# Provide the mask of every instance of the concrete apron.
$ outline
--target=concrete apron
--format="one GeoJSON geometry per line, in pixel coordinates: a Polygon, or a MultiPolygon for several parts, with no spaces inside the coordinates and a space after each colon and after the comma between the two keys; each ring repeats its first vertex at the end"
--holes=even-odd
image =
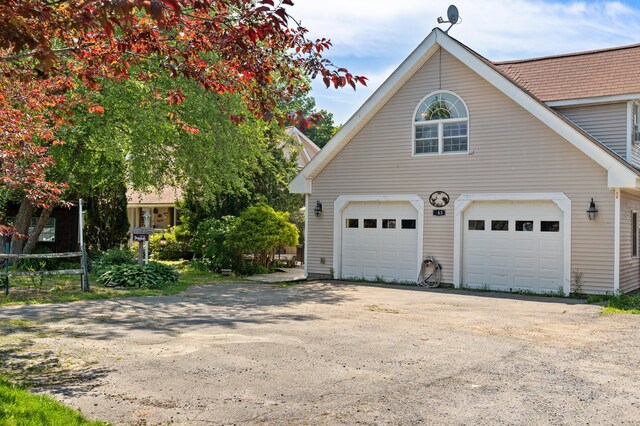
{"type": "Polygon", "coordinates": [[[278,268],[275,273],[265,274],[260,274],[247,277],[251,280],[267,283],[288,282],[304,280],[306,278],[304,274],[304,270],[301,268],[278,268]]]}

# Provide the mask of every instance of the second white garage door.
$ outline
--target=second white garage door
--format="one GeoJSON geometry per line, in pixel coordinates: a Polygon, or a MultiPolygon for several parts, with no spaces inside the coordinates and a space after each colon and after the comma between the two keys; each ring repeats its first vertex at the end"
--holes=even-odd
{"type": "Polygon", "coordinates": [[[563,238],[564,228],[562,211],[552,202],[473,202],[464,213],[463,254],[463,285],[473,287],[485,287],[502,291],[525,290],[539,293],[556,292],[563,288],[563,238]]]}
{"type": "Polygon", "coordinates": [[[351,202],[342,212],[342,278],[363,278],[369,280],[382,279],[386,281],[415,282],[418,276],[417,264],[418,260],[417,246],[418,242],[418,212],[409,202],[351,202]]]}

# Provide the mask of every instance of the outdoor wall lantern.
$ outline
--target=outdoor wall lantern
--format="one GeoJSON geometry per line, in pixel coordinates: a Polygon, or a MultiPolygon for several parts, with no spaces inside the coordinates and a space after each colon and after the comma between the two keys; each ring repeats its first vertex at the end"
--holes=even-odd
{"type": "Polygon", "coordinates": [[[159,241],[160,247],[161,252],[166,247],[167,243],[167,239],[166,239],[164,234],[163,234],[159,241]]]}
{"type": "Polygon", "coordinates": [[[594,201],[592,197],[591,200],[588,210],[587,208],[587,211],[589,220],[593,221],[594,220],[596,219],[598,214],[598,210],[594,201]]]}
{"type": "Polygon", "coordinates": [[[315,216],[318,217],[321,215],[323,208],[322,203],[319,201],[317,201],[314,210],[315,216]]]}

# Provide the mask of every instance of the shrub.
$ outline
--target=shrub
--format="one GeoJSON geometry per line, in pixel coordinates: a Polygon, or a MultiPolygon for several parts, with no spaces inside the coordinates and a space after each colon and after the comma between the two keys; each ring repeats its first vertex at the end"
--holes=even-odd
{"type": "Polygon", "coordinates": [[[244,261],[242,262],[237,262],[233,264],[233,268],[234,272],[238,275],[245,276],[260,274],[265,274],[271,272],[268,268],[261,265],[258,265],[251,262],[244,261]]]}
{"type": "Polygon", "coordinates": [[[233,227],[237,219],[235,216],[226,216],[220,219],[211,219],[203,221],[198,225],[196,233],[191,241],[191,245],[196,256],[209,260],[211,269],[226,268],[231,268],[233,263],[234,253],[226,241],[228,234],[233,227]]]}
{"type": "Polygon", "coordinates": [[[99,255],[97,259],[93,263],[93,269],[99,274],[103,272],[111,266],[120,265],[130,265],[136,263],[134,253],[128,248],[113,248],[99,255]]]}
{"type": "Polygon", "coordinates": [[[269,206],[263,204],[250,207],[240,214],[233,227],[227,235],[227,245],[242,254],[253,254],[253,262],[264,267],[269,267],[270,257],[278,246],[294,246],[298,243],[299,233],[297,227],[288,221],[290,215],[286,212],[278,212],[269,206]]]}
{"type": "Polygon", "coordinates": [[[158,233],[153,234],[150,238],[149,249],[154,258],[158,260],[177,260],[188,259],[192,257],[192,254],[190,246],[188,242],[176,237],[181,233],[175,233],[175,227],[162,234],[158,233]],[[166,238],[166,244],[163,249],[160,243],[163,236],[166,238]]]}
{"type": "Polygon", "coordinates": [[[193,259],[188,262],[187,267],[188,270],[198,272],[207,272],[215,268],[212,267],[211,262],[205,259],[193,259]]]}
{"type": "Polygon", "coordinates": [[[111,266],[98,277],[97,281],[101,284],[110,287],[122,286],[122,287],[150,289],[156,289],[177,283],[179,275],[174,269],[166,265],[154,262],[148,264],[143,266],[124,264],[111,266]]]}

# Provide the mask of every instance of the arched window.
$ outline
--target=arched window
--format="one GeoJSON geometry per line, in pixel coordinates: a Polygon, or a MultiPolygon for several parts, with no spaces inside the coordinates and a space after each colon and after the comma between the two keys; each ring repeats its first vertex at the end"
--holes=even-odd
{"type": "Polygon", "coordinates": [[[414,118],[414,154],[436,154],[468,152],[468,111],[464,102],[456,95],[450,92],[440,91],[425,98],[418,106],[414,118]]]}

